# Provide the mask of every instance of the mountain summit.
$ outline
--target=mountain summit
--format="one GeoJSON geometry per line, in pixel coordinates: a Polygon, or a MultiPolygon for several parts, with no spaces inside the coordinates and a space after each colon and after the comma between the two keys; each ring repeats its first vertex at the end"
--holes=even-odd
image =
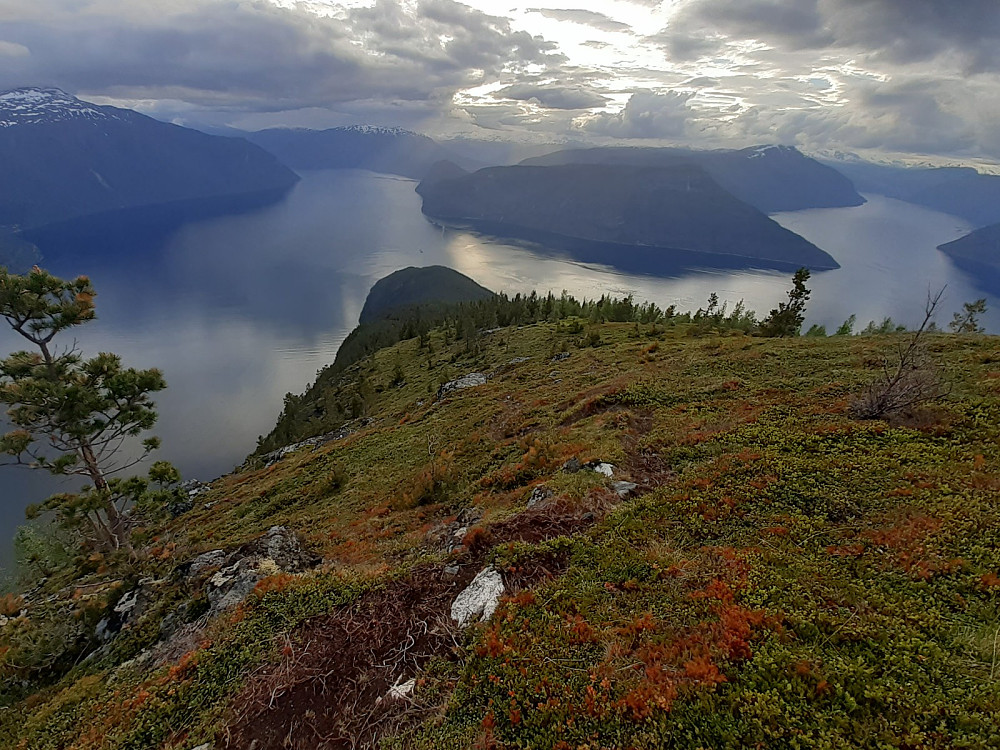
{"type": "Polygon", "coordinates": [[[75,120],[125,120],[130,111],[92,104],[81,100],[57,88],[22,87],[0,94],[0,128],[75,120]]]}
{"type": "Polygon", "coordinates": [[[198,201],[202,207],[223,197],[231,205],[233,196],[282,194],[298,180],[294,173],[262,149],[242,139],[214,136],[160,121],[131,110],[92,104],[55,88],[20,88],[0,93],[0,173],[0,232],[26,230],[105,212],[198,201]]]}

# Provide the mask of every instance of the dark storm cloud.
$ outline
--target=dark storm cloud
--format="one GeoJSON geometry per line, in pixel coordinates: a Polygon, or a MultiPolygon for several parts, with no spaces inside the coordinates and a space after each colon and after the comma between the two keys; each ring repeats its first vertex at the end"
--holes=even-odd
{"type": "Polygon", "coordinates": [[[670,26],[658,37],[676,56],[685,57],[703,53],[712,46],[710,38],[756,39],[788,49],[822,49],[855,48],[888,62],[905,63],[932,59],[943,54],[961,59],[965,71],[972,73],[1000,69],[1000,4],[993,0],[783,0],[692,0],[673,17],[670,26]]]}
{"type": "Polygon", "coordinates": [[[543,107],[566,110],[591,108],[603,106],[609,99],[590,89],[580,86],[569,86],[554,84],[519,83],[504,88],[497,92],[499,96],[520,101],[534,100],[543,107]]]}
{"type": "Polygon", "coordinates": [[[631,31],[631,27],[626,24],[614,20],[602,13],[581,9],[553,9],[529,8],[528,12],[534,12],[551,19],[571,22],[592,27],[601,30],[610,32],[625,31],[631,31]]]}
{"type": "Polygon", "coordinates": [[[527,33],[512,30],[506,19],[489,16],[452,0],[420,0],[412,12],[393,0],[382,0],[370,8],[349,9],[341,18],[322,18],[304,10],[280,8],[262,0],[176,0],[167,6],[108,0],[46,0],[44,10],[35,3],[10,0],[0,7],[0,89],[29,84],[56,85],[75,92],[133,98],[178,99],[204,106],[264,111],[318,106],[373,97],[406,100],[448,98],[455,90],[497,78],[501,72],[532,64],[548,65],[559,61],[550,44],[527,33]]]}

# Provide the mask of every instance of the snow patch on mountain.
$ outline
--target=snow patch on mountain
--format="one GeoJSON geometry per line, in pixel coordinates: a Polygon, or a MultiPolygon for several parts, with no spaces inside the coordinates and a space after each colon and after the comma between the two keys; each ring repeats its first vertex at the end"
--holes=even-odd
{"type": "Polygon", "coordinates": [[[352,125],[350,126],[340,127],[335,129],[341,131],[366,134],[371,135],[388,135],[392,136],[415,135],[413,132],[399,127],[383,127],[367,125],[352,125]]]}
{"type": "Polygon", "coordinates": [[[59,89],[30,87],[14,89],[0,94],[0,128],[82,119],[87,120],[125,120],[115,108],[98,106],[81,100],[59,89]]]}

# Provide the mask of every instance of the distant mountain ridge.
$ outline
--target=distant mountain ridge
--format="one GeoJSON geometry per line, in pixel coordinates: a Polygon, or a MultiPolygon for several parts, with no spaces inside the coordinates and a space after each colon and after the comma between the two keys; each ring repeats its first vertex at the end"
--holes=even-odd
{"type": "Polygon", "coordinates": [[[422,212],[435,219],[469,225],[482,232],[538,242],[564,250],[578,260],[603,263],[638,272],[662,273],[674,259],[701,266],[833,269],[839,267],[833,258],[810,242],[780,226],[757,209],[726,192],[701,167],[686,163],[660,167],[596,164],[494,167],[457,177],[442,164],[435,168],[439,179],[422,181],[416,190],[423,198],[422,212]]]}
{"type": "Polygon", "coordinates": [[[294,169],[361,169],[422,179],[433,164],[443,160],[453,160],[457,157],[429,137],[398,127],[389,128],[363,125],[357,125],[321,130],[274,128],[247,134],[249,140],[263,148],[294,169]]]}
{"type": "Polygon", "coordinates": [[[901,200],[960,217],[979,227],[1000,223],[1000,175],[984,174],[971,167],[907,167],[878,164],[860,161],[827,161],[826,162],[853,180],[859,190],[901,200]]]}
{"type": "Polygon", "coordinates": [[[522,161],[522,165],[597,164],[661,167],[692,164],[701,168],[723,188],[741,200],[768,214],[814,208],[859,206],[865,202],[849,179],[832,168],[817,161],[788,146],[766,145],[737,150],[701,150],[681,148],[651,148],[608,147],[564,150],[522,161]]]}
{"type": "Polygon", "coordinates": [[[195,201],[203,211],[212,201],[223,199],[229,207],[234,196],[280,196],[299,180],[297,175],[259,147],[241,139],[209,135],[176,125],[165,123],[127,109],[90,104],[55,88],[20,88],[0,94],[0,210],[0,231],[26,230],[108,212],[195,201]]]}

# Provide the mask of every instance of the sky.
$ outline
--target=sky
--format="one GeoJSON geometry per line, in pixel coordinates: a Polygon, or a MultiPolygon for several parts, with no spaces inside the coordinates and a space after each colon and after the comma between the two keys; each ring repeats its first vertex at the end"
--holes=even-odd
{"type": "Polygon", "coordinates": [[[347,0],[0,0],[0,90],[27,85],[54,85],[91,101],[127,106],[181,124],[257,129],[276,126],[326,127],[359,123],[401,126],[440,137],[460,136],[529,142],[674,143],[710,147],[781,143],[819,154],[853,153],[871,158],[996,165],[1000,157],[1000,0],[526,0],[347,0]]]}

